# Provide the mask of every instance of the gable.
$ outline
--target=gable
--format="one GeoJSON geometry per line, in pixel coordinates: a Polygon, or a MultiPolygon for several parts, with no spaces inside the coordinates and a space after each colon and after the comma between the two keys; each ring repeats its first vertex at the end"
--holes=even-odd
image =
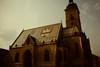
{"type": "Polygon", "coordinates": [[[31,35],[28,35],[27,39],[26,39],[24,44],[23,45],[23,46],[28,45],[34,45],[35,43],[35,38],[31,37],[31,35]]]}

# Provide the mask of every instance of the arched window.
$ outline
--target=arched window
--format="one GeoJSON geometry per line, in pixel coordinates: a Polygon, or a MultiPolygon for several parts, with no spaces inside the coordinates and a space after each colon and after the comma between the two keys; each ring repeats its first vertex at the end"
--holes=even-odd
{"type": "Polygon", "coordinates": [[[19,53],[16,53],[15,58],[15,63],[18,63],[19,61],[19,53]]]}
{"type": "Polygon", "coordinates": [[[60,49],[58,52],[58,57],[59,61],[62,61],[62,53],[60,49]]]}
{"type": "Polygon", "coordinates": [[[67,53],[65,49],[64,51],[64,61],[68,60],[67,59],[67,53]]]}
{"type": "Polygon", "coordinates": [[[47,50],[45,50],[44,55],[44,59],[47,63],[50,59],[49,58],[49,51],[47,50]]]}
{"type": "Polygon", "coordinates": [[[80,56],[79,51],[78,43],[75,44],[76,52],[76,57],[79,57],[80,56]]]}
{"type": "Polygon", "coordinates": [[[30,50],[28,50],[24,53],[23,58],[23,67],[32,67],[32,55],[30,50]]]}

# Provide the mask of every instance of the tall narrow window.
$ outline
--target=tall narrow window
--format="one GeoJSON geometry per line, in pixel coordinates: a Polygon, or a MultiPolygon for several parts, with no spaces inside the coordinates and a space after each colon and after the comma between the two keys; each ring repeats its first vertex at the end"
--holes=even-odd
{"type": "Polygon", "coordinates": [[[59,61],[62,61],[62,53],[60,49],[58,52],[58,57],[59,61]]]}
{"type": "Polygon", "coordinates": [[[64,61],[68,60],[67,59],[67,53],[65,49],[64,51],[64,61]]]}
{"type": "Polygon", "coordinates": [[[47,63],[50,59],[49,58],[49,51],[47,50],[45,50],[44,55],[44,59],[47,63]]]}
{"type": "Polygon", "coordinates": [[[71,25],[74,25],[73,21],[74,19],[73,15],[70,16],[71,25]]]}
{"type": "Polygon", "coordinates": [[[72,14],[70,17],[70,20],[74,20],[74,18],[72,14]]]}
{"type": "Polygon", "coordinates": [[[32,55],[30,50],[29,50],[25,51],[25,52],[23,56],[23,67],[32,67],[32,55]]]}
{"type": "Polygon", "coordinates": [[[79,52],[78,43],[75,44],[76,52],[76,57],[79,57],[80,56],[79,52]]]}
{"type": "Polygon", "coordinates": [[[19,61],[19,53],[16,53],[15,58],[15,63],[18,63],[19,61]]]}

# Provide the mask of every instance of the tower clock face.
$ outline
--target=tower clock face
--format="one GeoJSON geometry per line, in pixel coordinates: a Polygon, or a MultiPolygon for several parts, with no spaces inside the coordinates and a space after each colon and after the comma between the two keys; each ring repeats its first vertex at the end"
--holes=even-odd
{"type": "Polygon", "coordinates": [[[48,36],[52,30],[52,27],[46,27],[42,29],[41,34],[42,37],[48,36]]]}

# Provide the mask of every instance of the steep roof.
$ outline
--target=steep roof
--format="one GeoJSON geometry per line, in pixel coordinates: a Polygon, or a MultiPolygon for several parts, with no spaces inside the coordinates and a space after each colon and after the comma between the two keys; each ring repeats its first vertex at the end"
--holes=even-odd
{"type": "Polygon", "coordinates": [[[31,29],[23,30],[21,33],[12,45],[11,47],[14,48],[18,47],[22,47],[22,46],[25,42],[28,36],[29,35],[36,39],[37,46],[38,45],[42,45],[42,43],[46,44],[50,44],[52,42],[56,42],[58,38],[58,37],[61,27],[62,24],[60,23],[56,23],[58,24],[54,24],[40,27],[31,29]]]}

